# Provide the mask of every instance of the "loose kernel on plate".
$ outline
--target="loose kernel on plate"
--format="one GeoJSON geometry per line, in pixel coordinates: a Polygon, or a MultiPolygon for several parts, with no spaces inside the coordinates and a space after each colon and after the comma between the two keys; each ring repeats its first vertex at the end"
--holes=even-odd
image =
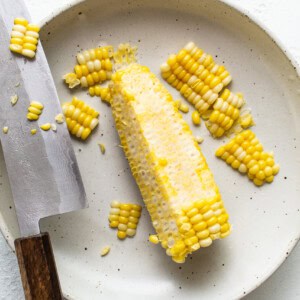
{"type": "Polygon", "coordinates": [[[204,138],[199,136],[197,137],[195,137],[196,142],[199,144],[201,144],[204,140],[204,138]]]}
{"type": "Polygon", "coordinates": [[[3,133],[6,134],[7,134],[9,129],[6,125],[4,128],[3,126],[3,133]]]}
{"type": "Polygon", "coordinates": [[[159,242],[159,240],[157,235],[154,234],[149,236],[149,241],[154,244],[158,244],[159,242]]]}
{"type": "Polygon", "coordinates": [[[46,131],[50,130],[51,126],[51,124],[50,123],[46,123],[42,125],[41,124],[40,128],[45,131],[46,131]]]}
{"type": "Polygon", "coordinates": [[[110,246],[106,246],[102,248],[100,253],[102,257],[103,256],[106,256],[110,251],[110,246]]]}
{"type": "Polygon", "coordinates": [[[27,119],[30,121],[34,121],[38,120],[40,115],[42,114],[43,108],[44,107],[42,103],[35,101],[33,101],[29,104],[31,105],[28,107],[27,119]]]}
{"type": "Polygon", "coordinates": [[[70,89],[72,89],[79,85],[80,85],[80,81],[77,77],[75,73],[68,73],[64,75],[63,78],[70,89]]]}
{"type": "Polygon", "coordinates": [[[55,123],[52,123],[51,126],[52,131],[56,132],[57,131],[57,127],[55,123]]]}
{"type": "Polygon", "coordinates": [[[18,95],[13,95],[12,97],[11,95],[10,101],[13,107],[17,102],[18,100],[18,95]]]}
{"type": "Polygon", "coordinates": [[[37,133],[37,129],[31,129],[30,133],[31,131],[31,135],[35,135],[37,133]]]}
{"type": "Polygon", "coordinates": [[[101,153],[104,154],[105,154],[106,149],[104,144],[100,143],[98,143],[98,144],[100,148],[101,153]]]}
{"type": "Polygon", "coordinates": [[[61,124],[64,122],[64,115],[60,113],[61,114],[56,115],[55,119],[56,123],[61,124]]]}
{"type": "Polygon", "coordinates": [[[192,120],[194,125],[199,126],[201,124],[201,120],[200,115],[198,111],[194,111],[192,114],[192,120]]]}
{"type": "Polygon", "coordinates": [[[179,108],[180,111],[184,113],[188,113],[189,111],[189,107],[185,104],[181,102],[179,108]]]}

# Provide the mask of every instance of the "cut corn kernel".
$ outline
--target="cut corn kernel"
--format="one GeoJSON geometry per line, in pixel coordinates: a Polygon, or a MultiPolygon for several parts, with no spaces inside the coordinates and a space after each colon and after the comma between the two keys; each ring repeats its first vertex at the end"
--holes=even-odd
{"type": "Polygon", "coordinates": [[[180,101],[179,110],[184,113],[188,113],[189,111],[189,107],[185,104],[181,102],[180,101]]]}
{"type": "Polygon", "coordinates": [[[218,94],[222,89],[226,85],[231,81],[231,77],[224,67],[216,65],[211,57],[195,46],[193,42],[189,43],[175,55],[170,55],[166,63],[161,65],[161,72],[162,76],[166,81],[180,92],[199,112],[201,114],[205,113],[216,100],[218,98],[218,94]]]}
{"type": "Polygon", "coordinates": [[[68,129],[71,134],[83,140],[86,140],[93,130],[99,123],[98,119],[99,113],[89,106],[83,101],[73,97],[71,102],[65,103],[62,107],[68,129]]]}
{"type": "Polygon", "coordinates": [[[158,236],[156,235],[150,235],[149,237],[149,241],[154,244],[158,244],[159,242],[158,236]]]}
{"type": "Polygon", "coordinates": [[[55,123],[52,123],[51,126],[52,131],[56,132],[57,131],[57,127],[55,123]]]}
{"type": "Polygon", "coordinates": [[[201,124],[201,120],[200,115],[198,111],[194,111],[192,114],[192,119],[193,123],[195,126],[199,126],[201,124]]]}
{"type": "Polygon", "coordinates": [[[38,120],[43,110],[43,106],[40,102],[34,101],[33,100],[30,104],[30,106],[28,108],[27,119],[30,121],[34,121],[38,120]]]}
{"type": "Polygon", "coordinates": [[[46,131],[50,130],[51,126],[51,124],[50,123],[46,123],[42,125],[41,124],[40,128],[45,131],[46,131]]]}
{"type": "Polygon", "coordinates": [[[273,153],[269,153],[265,152],[262,145],[251,130],[246,130],[239,134],[234,137],[230,142],[225,145],[220,147],[216,152],[216,156],[220,158],[237,170],[241,173],[245,173],[248,175],[249,179],[253,181],[255,185],[260,186],[267,182],[269,183],[273,181],[274,177],[279,171],[279,165],[275,163],[273,153]]]}
{"type": "Polygon", "coordinates": [[[106,256],[110,251],[110,246],[106,246],[102,248],[101,251],[101,256],[106,256]]]}
{"type": "Polygon", "coordinates": [[[40,29],[37,25],[29,24],[27,20],[23,18],[16,18],[14,21],[14,25],[12,29],[11,38],[9,47],[11,51],[22,55],[29,58],[34,58],[35,56],[38,42],[40,29]]]}
{"type": "Polygon", "coordinates": [[[136,234],[136,229],[141,213],[142,208],[140,205],[128,203],[124,204],[117,201],[112,201],[109,216],[110,228],[118,228],[117,235],[119,239],[125,239],[127,236],[132,237],[136,234]]]}
{"type": "Polygon", "coordinates": [[[253,117],[250,111],[248,110],[244,111],[246,112],[241,113],[241,115],[239,119],[239,122],[240,126],[244,129],[246,129],[250,127],[255,125],[255,123],[253,119],[253,117]]]}
{"type": "Polygon", "coordinates": [[[35,135],[37,133],[37,129],[31,129],[30,133],[31,131],[31,135],[35,135]]]}
{"type": "Polygon", "coordinates": [[[2,130],[4,134],[7,134],[9,129],[6,125],[5,128],[4,126],[2,130]]]}
{"type": "Polygon", "coordinates": [[[197,136],[199,137],[195,137],[196,142],[199,144],[203,143],[204,139],[203,137],[197,136]]]}
{"type": "Polygon", "coordinates": [[[240,115],[240,109],[244,104],[245,102],[241,94],[235,94],[227,89],[225,89],[215,103],[214,103],[212,112],[209,118],[205,123],[212,136],[217,138],[221,137],[230,130],[240,115]]]}
{"type": "Polygon", "coordinates": [[[75,73],[68,73],[64,75],[63,78],[70,89],[72,89],[79,85],[80,85],[81,82],[80,81],[77,77],[75,73]]]}
{"type": "Polygon", "coordinates": [[[17,102],[18,100],[18,96],[17,95],[13,95],[10,99],[10,101],[13,107],[17,102]]]}
{"type": "MultiPolygon", "coordinates": [[[[205,230],[215,222],[221,226],[216,216],[221,216],[227,214],[211,172],[199,147],[196,143],[191,131],[174,104],[172,97],[155,76],[145,67],[133,64],[113,74],[112,97],[111,105],[121,143],[150,215],[155,229],[162,246],[175,262],[182,263],[188,254],[198,249],[209,245],[209,241],[218,238],[222,238],[230,233],[230,224],[226,232],[205,230]],[[161,158],[166,158],[167,166],[161,164],[161,158]]],[[[228,217],[227,217],[224,224],[228,224],[228,217]]]]}
{"type": "Polygon", "coordinates": [[[96,85],[94,86],[89,88],[89,93],[93,98],[93,96],[97,96],[101,98],[101,100],[106,102],[109,103],[110,103],[111,98],[110,89],[107,87],[101,87],[100,85],[96,85]]]}
{"type": "Polygon", "coordinates": [[[60,114],[56,115],[55,119],[56,123],[61,124],[64,122],[64,116],[61,112],[60,114]]]}
{"type": "Polygon", "coordinates": [[[98,143],[98,144],[100,148],[101,153],[104,154],[105,154],[106,149],[104,144],[98,143]]]}

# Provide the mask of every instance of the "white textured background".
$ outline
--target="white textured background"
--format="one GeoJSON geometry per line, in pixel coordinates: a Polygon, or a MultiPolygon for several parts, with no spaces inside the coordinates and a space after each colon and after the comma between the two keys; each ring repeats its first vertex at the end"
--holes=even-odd
{"type": "MultiPolygon", "coordinates": [[[[226,0],[227,3],[239,6],[245,12],[251,16],[253,16],[267,27],[277,39],[281,41],[290,52],[300,65],[300,0],[226,0]]],[[[244,299],[251,300],[270,299],[274,300],[289,299],[289,300],[300,299],[300,243],[286,261],[265,283],[244,299]]],[[[0,233],[0,300],[15,300],[24,299],[15,256],[0,233]]],[[[33,21],[37,22],[53,12],[53,10],[73,2],[73,0],[25,0],[31,13],[33,21]]],[[[8,2],[13,0],[4,0],[8,2]]]]}

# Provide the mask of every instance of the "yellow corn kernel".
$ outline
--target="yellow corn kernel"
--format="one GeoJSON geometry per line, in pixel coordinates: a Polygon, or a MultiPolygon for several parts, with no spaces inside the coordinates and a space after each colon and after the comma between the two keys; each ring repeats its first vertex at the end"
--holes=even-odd
{"type": "Polygon", "coordinates": [[[101,254],[100,252],[101,256],[106,256],[110,251],[110,246],[106,246],[101,249],[101,254]]]}
{"type": "Polygon", "coordinates": [[[156,235],[150,235],[149,237],[149,241],[154,244],[158,244],[159,242],[158,236],[156,235]]]}
{"type": "Polygon", "coordinates": [[[241,173],[246,173],[256,186],[260,186],[267,182],[269,183],[273,181],[274,177],[279,171],[279,165],[275,163],[273,155],[269,153],[265,152],[262,145],[251,130],[247,130],[240,133],[233,138],[230,142],[225,145],[221,146],[216,152],[216,156],[226,161],[226,163],[232,166],[232,168],[237,169],[241,173]]]}
{"type": "Polygon", "coordinates": [[[69,88],[71,89],[79,85],[80,84],[80,80],[77,78],[76,74],[72,73],[68,73],[64,75],[63,78],[65,81],[67,85],[68,83],[69,88]]]}
{"type": "Polygon", "coordinates": [[[192,114],[192,120],[194,125],[199,126],[201,124],[201,120],[200,115],[198,111],[194,111],[192,114]]]}
{"type": "Polygon", "coordinates": [[[22,55],[30,58],[34,57],[37,46],[39,35],[38,33],[40,29],[37,25],[29,24],[27,20],[22,18],[16,18],[14,21],[14,25],[12,29],[11,38],[9,47],[11,51],[22,55]]]}
{"type": "Polygon", "coordinates": [[[7,126],[4,126],[2,130],[4,134],[7,134],[9,129],[7,126]]]}
{"type": "MultiPolygon", "coordinates": [[[[83,140],[86,140],[93,130],[99,123],[98,119],[99,113],[87,105],[82,101],[73,96],[72,102],[66,103],[62,107],[64,115],[66,118],[68,129],[71,134],[83,140]]],[[[60,117],[57,119],[60,121],[60,117]]]]}
{"type": "Polygon", "coordinates": [[[117,236],[121,239],[128,237],[126,236],[132,237],[136,234],[136,230],[138,221],[140,216],[141,206],[134,204],[128,203],[124,204],[114,200],[111,204],[111,208],[109,216],[110,226],[112,228],[118,228],[117,236]],[[139,213],[138,216],[134,213],[139,213]]]}
{"type": "Polygon", "coordinates": [[[17,95],[13,95],[12,97],[11,95],[10,101],[13,107],[17,102],[18,100],[18,96],[17,95]]]}
{"type": "Polygon", "coordinates": [[[189,107],[185,104],[181,102],[179,106],[179,110],[184,113],[188,113],[189,111],[189,107]]]}
{"type": "Polygon", "coordinates": [[[104,144],[98,143],[98,144],[100,148],[101,153],[104,154],[105,154],[106,149],[104,144]]]}
{"type": "Polygon", "coordinates": [[[51,128],[51,124],[50,123],[46,123],[42,125],[41,124],[40,128],[45,131],[47,131],[51,128]]]}
{"type": "Polygon", "coordinates": [[[31,135],[35,135],[37,133],[37,129],[31,129],[30,133],[31,131],[31,135]]]}
{"type": "Polygon", "coordinates": [[[55,119],[56,123],[61,124],[64,122],[64,115],[60,113],[61,114],[56,115],[55,119]]]}
{"type": "MultiPolygon", "coordinates": [[[[175,262],[182,263],[188,254],[199,249],[202,243],[203,247],[208,246],[215,239],[222,237],[221,226],[218,221],[218,217],[226,214],[217,186],[201,152],[189,128],[181,116],[170,94],[148,68],[133,64],[124,69],[117,71],[113,77],[110,89],[113,96],[111,102],[113,114],[120,137],[121,143],[150,215],[157,234],[157,238],[166,252],[175,262]],[[178,161],[184,161],[184,166],[178,165],[178,161]],[[163,158],[167,161],[167,165],[161,162],[163,158]],[[191,179],[191,172],[197,175],[191,179]],[[161,119],[162,114],[167,117],[161,119]],[[151,94],[151,102],[148,101],[151,94]]],[[[176,58],[170,56],[165,71],[177,64],[176,58]]],[[[134,213],[138,217],[129,216],[127,225],[136,223],[140,214],[134,213]]],[[[230,224],[227,231],[224,235],[229,234],[230,230],[230,224]]],[[[125,205],[126,211],[131,211],[125,205]]],[[[148,238],[157,241],[154,237],[148,238]]],[[[183,84],[182,89],[186,89],[183,84]]]]}

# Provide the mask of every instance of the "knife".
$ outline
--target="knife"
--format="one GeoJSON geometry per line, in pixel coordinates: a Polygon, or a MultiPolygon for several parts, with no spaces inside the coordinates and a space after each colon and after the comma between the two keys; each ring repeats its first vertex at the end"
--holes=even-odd
{"type": "Polygon", "coordinates": [[[49,233],[40,233],[39,224],[40,219],[50,216],[81,209],[87,206],[84,188],[69,134],[65,124],[57,124],[57,131],[41,131],[39,125],[46,123],[53,123],[57,114],[62,113],[54,83],[41,43],[39,41],[35,59],[30,60],[10,52],[9,47],[11,31],[15,17],[22,17],[30,21],[30,17],[22,0],[6,1],[0,3],[0,75],[1,80],[0,97],[0,138],[16,211],[21,237],[15,241],[15,246],[25,295],[26,299],[38,300],[51,299],[63,299],[54,259],[49,233]],[[32,100],[41,102],[45,107],[38,121],[34,122],[28,121],[26,117],[28,106],[32,100]],[[9,99],[14,95],[18,95],[18,101],[13,107],[9,99]],[[34,128],[38,130],[34,136],[29,132],[34,128]],[[8,133],[2,132],[2,127],[8,127],[8,133]]]}

